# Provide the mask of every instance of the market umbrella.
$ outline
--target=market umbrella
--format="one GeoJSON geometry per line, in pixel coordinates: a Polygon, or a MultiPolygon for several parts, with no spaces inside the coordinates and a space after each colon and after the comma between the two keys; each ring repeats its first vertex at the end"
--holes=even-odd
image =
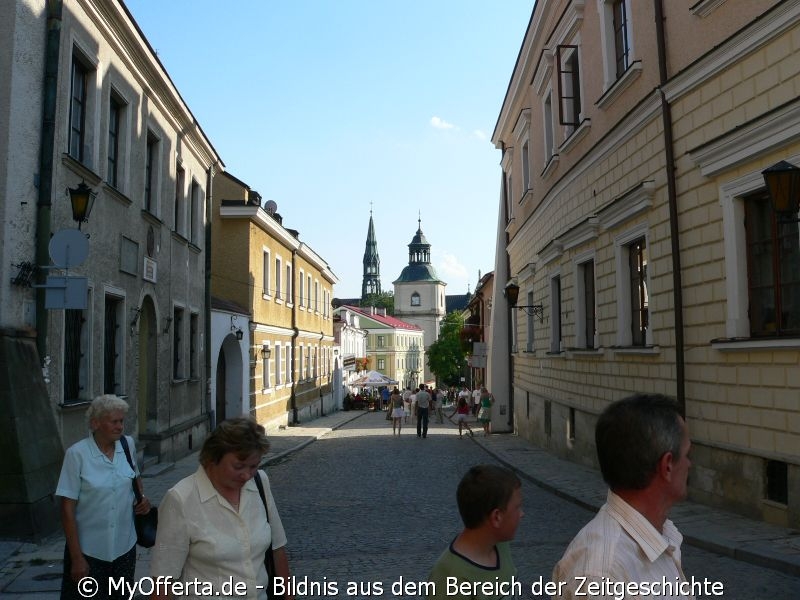
{"type": "Polygon", "coordinates": [[[377,371],[372,370],[365,375],[349,383],[350,386],[371,387],[380,387],[385,386],[398,385],[399,382],[377,371]]]}

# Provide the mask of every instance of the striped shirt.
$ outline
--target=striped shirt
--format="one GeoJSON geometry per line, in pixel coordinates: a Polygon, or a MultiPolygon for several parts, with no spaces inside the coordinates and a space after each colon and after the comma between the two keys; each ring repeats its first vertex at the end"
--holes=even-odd
{"type": "Polygon", "coordinates": [[[553,571],[553,582],[562,582],[558,593],[552,597],[571,600],[575,598],[622,598],[637,597],[633,591],[638,587],[638,597],[693,599],[693,595],[681,595],[688,587],[681,567],[681,545],[683,537],[672,522],[667,518],[661,533],[642,515],[613,492],[609,491],[606,503],[597,514],[575,537],[553,571]]]}

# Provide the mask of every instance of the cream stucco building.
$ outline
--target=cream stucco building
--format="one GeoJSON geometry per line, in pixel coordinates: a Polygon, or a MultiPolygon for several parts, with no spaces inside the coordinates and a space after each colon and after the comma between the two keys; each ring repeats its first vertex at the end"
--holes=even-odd
{"type": "Polygon", "coordinates": [[[658,392],[677,398],[684,408],[693,440],[691,494],[696,499],[785,525],[800,526],[800,254],[796,207],[791,214],[775,214],[767,196],[762,171],[783,159],[800,166],[800,1],[547,0],[536,2],[493,134],[504,176],[499,215],[490,387],[505,390],[518,432],[563,457],[594,464],[593,428],[597,415],[609,402],[634,392],[658,392]],[[509,284],[520,289],[517,304],[542,308],[526,311],[510,308],[502,293],[509,284]],[[502,364],[510,351],[512,366],[502,364]]]}

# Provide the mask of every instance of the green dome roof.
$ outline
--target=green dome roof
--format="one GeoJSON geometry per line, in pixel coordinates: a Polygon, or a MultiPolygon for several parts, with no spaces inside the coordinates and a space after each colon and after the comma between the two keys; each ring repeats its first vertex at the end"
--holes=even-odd
{"type": "Polygon", "coordinates": [[[402,271],[398,279],[394,283],[425,281],[431,281],[436,282],[440,281],[437,275],[434,267],[430,264],[421,263],[417,263],[406,266],[402,271]]]}

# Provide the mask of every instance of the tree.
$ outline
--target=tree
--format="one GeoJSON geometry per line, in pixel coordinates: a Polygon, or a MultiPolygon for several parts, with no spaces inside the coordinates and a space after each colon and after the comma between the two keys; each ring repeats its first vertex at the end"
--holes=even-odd
{"type": "Polygon", "coordinates": [[[454,312],[446,315],[440,325],[439,338],[427,349],[426,356],[428,366],[440,382],[448,386],[454,386],[459,384],[464,368],[467,349],[463,342],[461,333],[464,326],[463,314],[459,312],[454,312]]]}
{"type": "Polygon", "coordinates": [[[361,308],[373,306],[386,309],[386,314],[393,316],[394,314],[394,296],[393,292],[386,291],[375,294],[368,294],[361,300],[360,305],[361,308]]]}

